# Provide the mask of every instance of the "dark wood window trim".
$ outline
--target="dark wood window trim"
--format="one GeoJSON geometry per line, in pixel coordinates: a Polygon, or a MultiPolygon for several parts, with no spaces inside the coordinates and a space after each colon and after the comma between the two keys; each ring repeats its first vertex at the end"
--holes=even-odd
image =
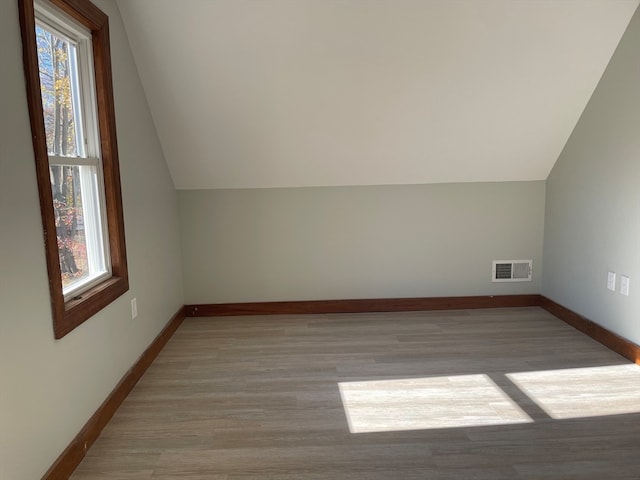
{"type": "Polygon", "coordinates": [[[40,86],[35,27],[35,16],[33,0],[18,0],[27,94],[43,225],[55,338],[61,338],[123,294],[129,289],[125,243],[124,226],[113,95],[108,16],[87,0],[47,0],[89,29],[92,36],[98,119],[102,165],[105,187],[105,212],[107,220],[110,258],[112,270],[111,277],[71,300],[64,299],[59,260],[46,139],[40,86]]]}

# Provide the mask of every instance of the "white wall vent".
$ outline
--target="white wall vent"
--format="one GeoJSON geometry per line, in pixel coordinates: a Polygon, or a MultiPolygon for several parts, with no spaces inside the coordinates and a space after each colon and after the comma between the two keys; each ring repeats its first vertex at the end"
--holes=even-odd
{"type": "Polygon", "coordinates": [[[499,260],[493,261],[492,268],[492,282],[513,282],[532,281],[532,260],[499,260]]]}

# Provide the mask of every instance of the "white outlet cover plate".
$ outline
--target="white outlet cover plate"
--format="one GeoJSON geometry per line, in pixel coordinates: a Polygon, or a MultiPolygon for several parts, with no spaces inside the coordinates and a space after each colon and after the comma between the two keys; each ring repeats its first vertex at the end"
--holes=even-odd
{"type": "Polygon", "coordinates": [[[630,280],[629,276],[621,275],[620,282],[620,293],[623,295],[628,296],[629,294],[629,286],[630,280]]]}
{"type": "Polygon", "coordinates": [[[616,275],[614,272],[608,272],[607,283],[607,288],[612,291],[615,291],[616,275]]]}

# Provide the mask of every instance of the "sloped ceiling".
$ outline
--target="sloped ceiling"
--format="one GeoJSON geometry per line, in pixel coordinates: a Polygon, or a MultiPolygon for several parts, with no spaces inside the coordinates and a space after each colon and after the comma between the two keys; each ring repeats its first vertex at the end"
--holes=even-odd
{"type": "Polygon", "coordinates": [[[638,4],[635,0],[117,0],[169,167],[177,189],[357,185],[532,180],[545,180],[584,109],[638,4]]]}

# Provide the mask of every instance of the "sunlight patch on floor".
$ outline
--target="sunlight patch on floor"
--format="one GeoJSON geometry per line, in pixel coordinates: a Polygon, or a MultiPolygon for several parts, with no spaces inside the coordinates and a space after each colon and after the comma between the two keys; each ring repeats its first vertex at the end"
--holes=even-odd
{"type": "Polygon", "coordinates": [[[640,366],[632,364],[621,365],[516,373],[506,375],[515,384],[552,418],[557,419],[577,418],[634,413],[640,412],[640,366]]]}
{"type": "Polygon", "coordinates": [[[339,387],[350,431],[356,433],[431,429],[526,423],[532,422],[531,418],[514,403],[487,375],[465,375],[459,376],[371,381],[340,382],[339,387]]]}

